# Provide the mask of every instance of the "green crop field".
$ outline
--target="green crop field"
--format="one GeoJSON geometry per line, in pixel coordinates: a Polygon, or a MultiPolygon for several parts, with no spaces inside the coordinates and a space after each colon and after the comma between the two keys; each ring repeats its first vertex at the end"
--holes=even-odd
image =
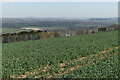
{"type": "Polygon", "coordinates": [[[60,78],[88,78],[99,77],[97,78],[104,77],[108,78],[106,77],[113,76],[111,77],[116,78],[118,77],[117,73],[118,63],[117,57],[118,53],[118,31],[114,31],[110,32],[106,32],[93,34],[82,35],[78,36],[67,37],[57,38],[53,38],[37,40],[27,41],[23,42],[5,43],[2,46],[2,67],[3,77],[20,78],[20,77],[23,78],[42,78],[40,77],[47,78],[51,77],[60,78]],[[86,56],[90,56],[91,57],[86,57],[86,56]],[[82,60],[80,59],[85,58],[82,60]],[[91,62],[88,61],[93,61],[91,62]]]}
{"type": "MultiPolygon", "coordinates": [[[[120,72],[119,68],[120,70],[119,66],[118,53],[116,50],[117,53],[115,54],[111,54],[113,55],[109,54],[109,57],[107,54],[107,57],[103,59],[99,59],[99,55],[97,58],[96,56],[96,60],[92,61],[94,64],[89,64],[85,62],[87,64],[89,65],[84,66],[80,66],[80,67],[73,71],[67,71],[69,72],[63,75],[59,76],[54,75],[56,76],[53,77],[58,78],[118,78],[119,76],[119,70],[120,72]]],[[[91,59],[88,60],[91,61],[91,59]]],[[[105,53],[104,55],[106,55],[105,53]]],[[[93,57],[95,58],[95,56],[93,57]]],[[[85,61],[84,59],[83,61],[85,61]]],[[[79,62],[78,64],[80,64],[79,62]]]]}

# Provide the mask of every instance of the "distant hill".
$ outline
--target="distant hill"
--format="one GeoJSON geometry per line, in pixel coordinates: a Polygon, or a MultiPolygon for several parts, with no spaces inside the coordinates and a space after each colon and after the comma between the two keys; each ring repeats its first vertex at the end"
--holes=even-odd
{"type": "Polygon", "coordinates": [[[90,28],[90,27],[94,28],[97,27],[95,28],[100,27],[106,27],[112,24],[118,23],[117,22],[117,18],[89,18],[91,19],[87,18],[83,19],[77,18],[3,18],[2,21],[2,27],[5,28],[20,28],[18,29],[25,27],[41,27],[39,28],[43,27],[45,28],[64,29],[77,29],[90,28]]]}
{"type": "Polygon", "coordinates": [[[112,20],[112,18],[92,18],[89,20],[112,20]]]}

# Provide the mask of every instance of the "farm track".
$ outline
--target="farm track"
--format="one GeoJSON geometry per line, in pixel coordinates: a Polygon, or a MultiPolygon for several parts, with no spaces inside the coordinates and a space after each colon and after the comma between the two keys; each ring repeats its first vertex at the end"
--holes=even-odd
{"type": "Polygon", "coordinates": [[[76,70],[77,69],[83,66],[92,65],[94,64],[94,61],[102,60],[111,55],[116,54],[118,53],[104,54],[105,53],[106,53],[112,50],[120,48],[120,46],[116,47],[110,48],[109,49],[102,51],[96,54],[89,55],[85,57],[81,57],[77,59],[71,60],[67,62],[56,64],[57,65],[61,68],[58,69],[61,69],[59,70],[63,72],[57,73],[53,72],[52,74],[47,72],[49,71],[48,70],[55,67],[53,66],[55,65],[49,65],[43,68],[37,69],[34,70],[29,72],[25,72],[24,75],[18,76],[11,76],[11,78],[27,78],[27,77],[32,75],[36,75],[35,78],[42,78],[40,77],[45,78],[53,78],[53,77],[58,75],[58,76],[66,74],[70,71],[76,70]],[[78,65],[74,65],[73,67],[69,67],[70,66],[68,65],[72,63],[78,63],[80,64],[78,65]],[[87,60],[88,61],[84,64],[81,64],[78,62],[85,61],[83,60],[87,60]],[[44,75],[39,75],[39,73],[48,73],[44,75]],[[65,67],[68,67],[67,69],[63,68],[65,67]]]}

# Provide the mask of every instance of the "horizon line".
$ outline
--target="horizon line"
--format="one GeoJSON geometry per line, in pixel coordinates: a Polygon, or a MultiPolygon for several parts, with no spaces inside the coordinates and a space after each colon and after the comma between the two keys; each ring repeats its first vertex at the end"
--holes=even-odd
{"type": "Polygon", "coordinates": [[[112,17],[0,17],[1,18],[118,18],[118,16],[114,16],[112,17]]]}

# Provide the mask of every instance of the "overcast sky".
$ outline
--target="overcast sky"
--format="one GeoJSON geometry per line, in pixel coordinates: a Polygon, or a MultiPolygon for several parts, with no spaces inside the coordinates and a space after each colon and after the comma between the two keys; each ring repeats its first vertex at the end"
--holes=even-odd
{"type": "Polygon", "coordinates": [[[4,4],[3,2],[1,7],[0,5],[0,9],[2,6],[2,17],[117,17],[118,13],[118,3],[116,2],[13,2],[9,3],[5,2],[4,4]]]}

